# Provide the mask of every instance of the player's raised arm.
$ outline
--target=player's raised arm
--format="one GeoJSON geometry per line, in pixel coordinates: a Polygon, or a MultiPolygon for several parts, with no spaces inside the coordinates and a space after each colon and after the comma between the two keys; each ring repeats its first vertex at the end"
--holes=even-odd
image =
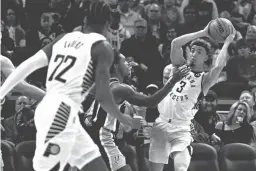
{"type": "MultiPolygon", "coordinates": [[[[14,89],[20,92],[29,97],[38,101],[42,100],[46,92],[37,87],[29,84],[23,80],[18,85],[14,87],[14,89]]],[[[7,78],[15,69],[15,68],[11,61],[7,58],[3,56],[1,56],[1,70],[3,75],[7,78]]]]}
{"type": "Polygon", "coordinates": [[[230,44],[233,40],[235,36],[236,31],[235,30],[233,26],[229,28],[231,34],[227,37],[221,50],[216,60],[215,65],[208,73],[206,73],[203,79],[202,85],[203,91],[204,94],[206,95],[208,91],[218,80],[220,74],[224,67],[225,67],[228,60],[229,59],[228,48],[230,44]]]}
{"type": "Polygon", "coordinates": [[[121,114],[121,113],[117,107],[116,103],[114,101],[110,88],[109,84],[110,76],[110,68],[113,62],[114,58],[114,54],[112,49],[110,45],[105,41],[101,41],[101,42],[95,44],[92,48],[92,59],[97,60],[96,73],[95,81],[96,85],[96,94],[95,96],[98,101],[104,110],[111,115],[116,118],[121,122],[128,125],[133,126],[133,119],[127,115],[125,115],[121,114]]]}
{"type": "Polygon", "coordinates": [[[171,63],[175,66],[180,66],[186,63],[186,61],[184,57],[183,58],[183,53],[182,46],[186,45],[186,44],[195,39],[206,36],[207,35],[204,29],[200,31],[191,33],[183,35],[174,39],[171,44],[171,50],[170,55],[171,63]]]}
{"type": "Polygon", "coordinates": [[[151,96],[147,96],[138,92],[134,91],[130,86],[126,85],[117,86],[117,87],[113,89],[113,94],[116,96],[114,97],[119,97],[122,99],[124,99],[130,103],[139,106],[154,107],[158,105],[163,99],[171,90],[175,84],[175,83],[179,81],[189,73],[190,69],[189,67],[183,66],[175,72],[174,73],[173,75],[168,81],[163,88],[158,91],[153,95],[151,96]]]}

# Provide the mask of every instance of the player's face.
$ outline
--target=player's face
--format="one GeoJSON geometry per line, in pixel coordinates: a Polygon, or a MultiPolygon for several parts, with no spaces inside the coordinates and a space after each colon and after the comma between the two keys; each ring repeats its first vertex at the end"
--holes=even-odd
{"type": "Polygon", "coordinates": [[[204,47],[199,46],[195,45],[194,44],[191,48],[190,60],[189,58],[188,61],[188,62],[191,68],[193,69],[200,70],[204,68],[205,62],[206,61],[208,60],[208,56],[204,47]]]}
{"type": "Polygon", "coordinates": [[[240,101],[244,101],[245,102],[251,107],[253,107],[255,103],[252,95],[248,93],[245,93],[241,94],[241,95],[239,99],[240,101]]]}
{"type": "Polygon", "coordinates": [[[128,62],[124,59],[126,58],[122,56],[120,57],[121,59],[119,61],[119,70],[122,75],[122,76],[126,77],[130,76],[131,72],[131,68],[128,64],[128,62]]]}

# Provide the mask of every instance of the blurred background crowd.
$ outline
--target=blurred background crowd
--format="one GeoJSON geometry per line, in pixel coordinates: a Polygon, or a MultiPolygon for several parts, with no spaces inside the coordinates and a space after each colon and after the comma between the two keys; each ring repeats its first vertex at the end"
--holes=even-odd
{"type": "MultiPolygon", "coordinates": [[[[107,39],[112,45],[114,49],[121,52],[133,67],[131,78],[127,79],[127,83],[133,86],[139,92],[150,95],[162,87],[163,69],[171,62],[169,57],[172,40],[180,35],[201,30],[213,19],[220,17],[230,19],[237,31],[235,39],[229,49],[230,59],[221,74],[217,84],[205,96],[193,121],[192,134],[195,141],[210,144],[218,150],[221,145],[238,142],[250,145],[256,150],[256,110],[255,106],[256,98],[256,0],[106,0],[112,8],[112,22],[109,28],[107,39]],[[231,124],[237,124],[235,119],[239,112],[244,114],[239,127],[234,129],[231,124]],[[213,143],[210,135],[215,132],[221,138],[222,144],[213,143]]],[[[86,25],[86,14],[90,1],[86,0],[1,0],[1,29],[2,35],[1,54],[7,57],[17,66],[53,40],[60,34],[76,31],[83,32],[86,25]]],[[[24,141],[35,140],[36,130],[33,121],[34,109],[36,102],[17,92],[13,91],[8,96],[1,113],[2,139],[10,141],[16,145],[24,141]]],[[[150,128],[159,114],[157,108],[146,108],[126,104],[123,110],[128,113],[141,115],[145,117],[145,122],[142,129],[126,133],[120,129],[116,137],[121,150],[126,157],[133,171],[141,171],[148,170],[147,163],[150,128]]],[[[30,75],[27,79],[28,82],[44,89],[47,68],[43,68],[30,75]]],[[[89,131],[91,120],[89,106],[85,102],[84,112],[80,114],[83,126],[89,131]]],[[[211,55],[213,56],[213,65],[222,45],[209,40],[212,45],[211,55]]],[[[185,58],[191,51],[186,45],[183,49],[185,58]]],[[[168,169],[170,170],[171,164],[169,164],[168,169]]]]}

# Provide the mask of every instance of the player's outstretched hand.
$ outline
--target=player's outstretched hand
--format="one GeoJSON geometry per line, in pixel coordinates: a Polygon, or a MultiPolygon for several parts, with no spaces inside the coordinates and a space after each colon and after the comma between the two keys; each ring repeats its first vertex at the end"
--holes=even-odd
{"type": "Polygon", "coordinates": [[[231,34],[225,39],[225,43],[223,44],[228,44],[232,43],[235,37],[236,33],[236,31],[234,27],[232,26],[230,26],[229,29],[231,34]]]}
{"type": "Polygon", "coordinates": [[[188,75],[191,70],[190,67],[189,67],[185,65],[182,66],[176,69],[176,72],[175,70],[172,76],[169,80],[168,83],[172,85],[173,85],[188,75]]]}
{"type": "Polygon", "coordinates": [[[207,37],[211,39],[213,38],[210,36],[209,30],[211,29],[209,29],[211,22],[215,21],[213,20],[211,20],[203,30],[205,37],[207,37]]]}

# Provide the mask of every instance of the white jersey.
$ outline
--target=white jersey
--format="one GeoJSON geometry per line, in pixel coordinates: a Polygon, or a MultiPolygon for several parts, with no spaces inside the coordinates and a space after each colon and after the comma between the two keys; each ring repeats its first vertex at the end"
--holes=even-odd
{"type": "Polygon", "coordinates": [[[175,84],[171,92],[159,103],[158,108],[160,115],[159,117],[165,120],[169,120],[188,121],[188,122],[192,120],[193,119],[195,114],[198,109],[198,100],[199,96],[202,91],[202,80],[204,73],[196,73],[190,72],[188,76],[184,78],[180,81],[175,84]]]}
{"type": "Polygon", "coordinates": [[[52,50],[52,55],[49,62],[49,66],[48,70],[46,83],[47,93],[59,93],[67,96],[77,103],[81,103],[87,95],[89,91],[94,85],[95,65],[96,65],[91,56],[91,48],[94,43],[103,40],[107,39],[103,36],[96,33],[84,34],[80,32],[73,32],[65,35],[57,42],[53,45],[52,50]]]}
{"type": "Polygon", "coordinates": [[[121,43],[125,40],[131,37],[131,36],[128,30],[127,30],[120,24],[118,29],[116,30],[114,30],[110,28],[108,28],[107,37],[108,42],[110,43],[115,50],[120,50],[121,46],[121,43]]]}

